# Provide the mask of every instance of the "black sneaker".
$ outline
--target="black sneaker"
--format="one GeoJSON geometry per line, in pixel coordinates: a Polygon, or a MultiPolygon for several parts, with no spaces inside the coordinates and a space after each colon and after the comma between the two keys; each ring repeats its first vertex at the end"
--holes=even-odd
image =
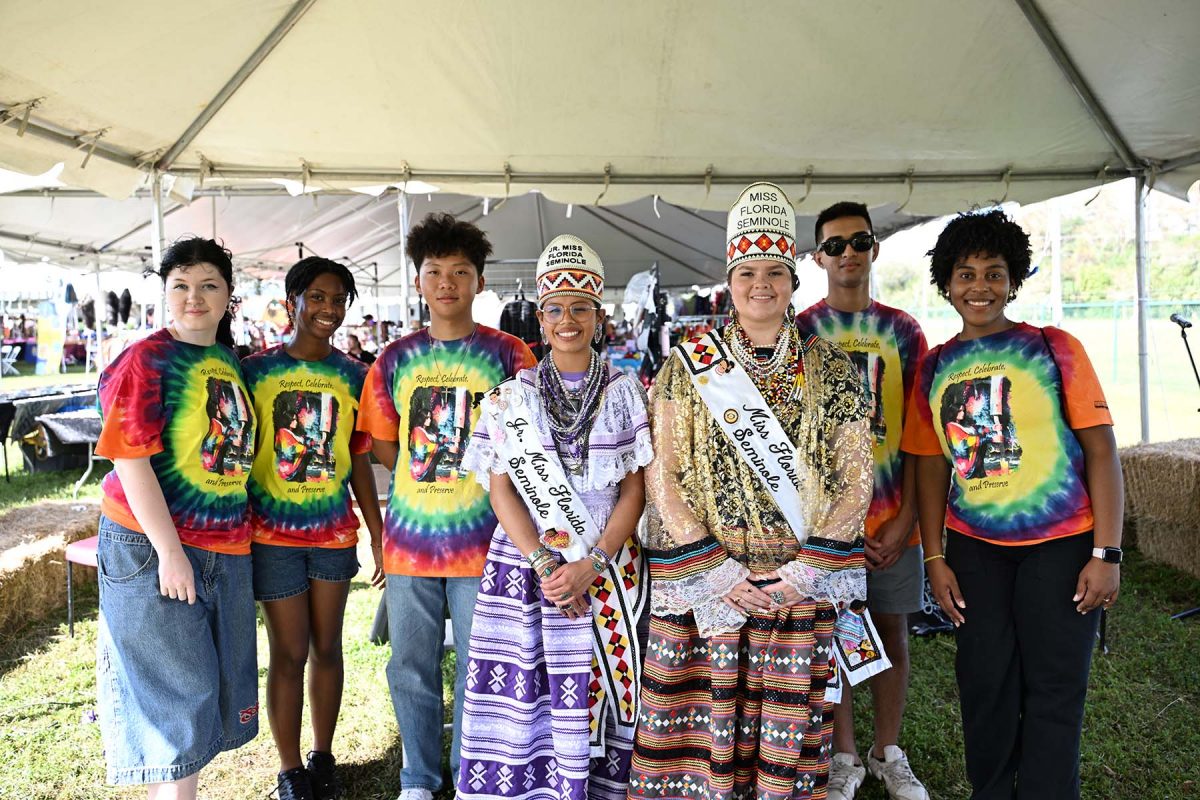
{"type": "Polygon", "coordinates": [[[336,764],[334,756],[330,753],[312,751],[308,754],[307,767],[315,800],[333,800],[342,796],[342,787],[337,777],[335,769],[336,764]]]}
{"type": "Polygon", "coordinates": [[[308,770],[304,766],[278,772],[276,793],[279,800],[315,800],[313,789],[308,770]]]}

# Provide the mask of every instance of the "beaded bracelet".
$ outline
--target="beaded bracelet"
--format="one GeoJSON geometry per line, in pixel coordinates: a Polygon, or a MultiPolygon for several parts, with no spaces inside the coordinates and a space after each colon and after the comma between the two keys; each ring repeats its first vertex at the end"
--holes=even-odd
{"type": "Polygon", "coordinates": [[[603,549],[598,546],[594,546],[590,551],[590,556],[593,568],[596,573],[602,573],[611,564],[611,558],[603,549]]]}

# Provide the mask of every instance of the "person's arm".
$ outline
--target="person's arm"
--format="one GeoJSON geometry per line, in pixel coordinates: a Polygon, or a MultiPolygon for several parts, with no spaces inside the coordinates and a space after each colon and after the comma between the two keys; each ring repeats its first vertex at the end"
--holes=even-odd
{"type": "Polygon", "coordinates": [[[902,465],[901,503],[896,515],[882,524],[875,537],[866,539],[865,543],[867,566],[868,571],[887,569],[895,563],[906,550],[913,526],[916,521],[916,470],[914,458],[901,453],[902,465]]]}
{"type": "Polygon", "coordinates": [[[154,548],[159,560],[159,573],[160,595],[194,604],[196,599],[194,572],[191,563],[184,550],[161,488],[148,458],[119,458],[114,458],[114,465],[131,511],[154,548]]]}
{"type": "Polygon", "coordinates": [[[943,535],[945,527],[945,517],[951,477],[949,464],[944,455],[909,455],[916,461],[916,484],[917,508],[925,556],[925,567],[933,596],[943,611],[957,627],[965,621],[961,610],[966,608],[954,573],[946,561],[944,555],[943,535]]]}
{"type": "MultiPolygon", "coordinates": [[[[1074,431],[1083,450],[1086,473],[1085,477],[1094,515],[1094,547],[1120,547],[1122,534],[1124,503],[1123,478],[1112,427],[1108,425],[1099,425],[1074,431]]],[[[1079,574],[1073,602],[1077,602],[1077,610],[1084,614],[1102,606],[1111,606],[1118,597],[1120,582],[1120,566],[1092,557],[1079,574]]]]}
{"type": "MultiPolygon", "coordinates": [[[[643,470],[637,470],[626,475],[619,485],[619,497],[597,545],[612,560],[635,530],[645,506],[645,486],[643,470]]],[[[546,597],[557,603],[573,601],[585,593],[595,580],[597,575],[590,556],[563,565],[541,584],[546,597]]]]}
{"type": "Polygon", "coordinates": [[[382,588],[386,581],[383,564],[382,541],[383,524],[373,470],[367,453],[357,453],[352,455],[351,462],[350,486],[359,506],[365,524],[369,532],[374,569],[371,579],[371,585],[382,588]]]}
{"type": "Polygon", "coordinates": [[[399,450],[398,442],[384,440],[377,437],[372,440],[372,452],[377,460],[391,472],[394,472],[399,450]]]}

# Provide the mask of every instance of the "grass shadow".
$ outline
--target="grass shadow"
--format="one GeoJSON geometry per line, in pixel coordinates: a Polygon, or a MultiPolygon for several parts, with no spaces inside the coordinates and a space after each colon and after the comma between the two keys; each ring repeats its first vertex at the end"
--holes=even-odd
{"type": "MultiPolygon", "coordinates": [[[[0,679],[31,658],[46,652],[55,643],[67,637],[67,608],[63,606],[38,619],[30,620],[24,627],[0,636],[0,679]]],[[[90,648],[94,646],[91,638],[81,637],[78,627],[80,622],[97,620],[98,614],[98,587],[95,582],[74,586],[74,617],[77,627],[76,633],[77,645],[90,648]]]]}

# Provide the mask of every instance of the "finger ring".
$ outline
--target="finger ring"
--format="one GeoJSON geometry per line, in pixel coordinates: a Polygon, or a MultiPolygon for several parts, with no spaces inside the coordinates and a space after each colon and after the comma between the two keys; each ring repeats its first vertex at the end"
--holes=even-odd
{"type": "Polygon", "coordinates": [[[571,595],[568,593],[563,593],[559,598],[560,601],[565,601],[569,599],[571,595]]]}
{"type": "Polygon", "coordinates": [[[784,593],[781,591],[774,591],[769,593],[770,599],[777,605],[781,605],[784,603],[785,599],[784,593]]]}

